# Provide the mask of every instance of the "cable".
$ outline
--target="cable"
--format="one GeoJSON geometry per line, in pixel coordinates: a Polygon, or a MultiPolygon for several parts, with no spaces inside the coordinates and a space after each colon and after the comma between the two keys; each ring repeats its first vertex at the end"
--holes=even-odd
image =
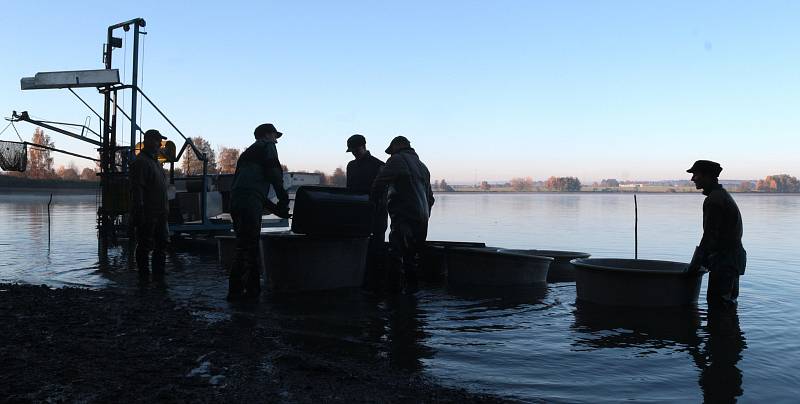
{"type": "Polygon", "coordinates": [[[0,130],[0,135],[6,131],[9,126],[11,126],[12,121],[9,121],[9,124],[7,125],[6,126],[1,132],[0,130]]]}
{"type": "Polygon", "coordinates": [[[12,127],[15,131],[17,135],[21,142],[24,142],[13,122],[14,121],[10,122],[12,127]]]}

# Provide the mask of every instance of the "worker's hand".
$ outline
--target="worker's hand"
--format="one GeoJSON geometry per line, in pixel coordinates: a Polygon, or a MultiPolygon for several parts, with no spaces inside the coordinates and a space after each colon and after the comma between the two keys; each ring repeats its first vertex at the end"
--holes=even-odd
{"type": "Polygon", "coordinates": [[[276,212],[274,212],[275,215],[282,218],[287,219],[291,217],[291,215],[289,211],[289,201],[287,200],[280,200],[277,205],[277,206],[276,212]]]}
{"type": "Polygon", "coordinates": [[[698,246],[695,249],[694,253],[686,271],[690,273],[695,273],[700,272],[702,268],[702,264],[705,258],[705,251],[698,246]]]}

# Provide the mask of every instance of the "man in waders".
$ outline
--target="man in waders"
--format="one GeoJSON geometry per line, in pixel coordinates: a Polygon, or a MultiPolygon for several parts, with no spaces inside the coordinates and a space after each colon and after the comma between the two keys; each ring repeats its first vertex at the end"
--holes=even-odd
{"type": "Polygon", "coordinates": [[[258,264],[259,246],[262,215],[265,207],[278,216],[284,218],[289,218],[289,198],[283,184],[283,174],[276,147],[277,139],[283,135],[270,122],[257,126],[254,132],[256,141],[244,151],[238,160],[231,191],[231,214],[236,240],[236,251],[229,279],[228,301],[247,300],[256,301],[261,292],[260,281],[260,269],[258,264]],[[280,201],[275,205],[268,198],[271,186],[280,201]]]}
{"type": "Polygon", "coordinates": [[[707,300],[709,308],[735,308],[739,291],[739,276],[744,274],[746,265],[746,253],[741,242],[743,231],[741,215],[737,205],[731,196],[717,181],[722,168],[718,163],[706,160],[698,160],[687,172],[693,174],[691,179],[695,184],[697,189],[701,189],[706,197],[703,204],[703,235],[699,246],[695,249],[695,253],[689,266],[689,271],[697,271],[704,265],[709,271],[709,280],[707,292],[707,300]]]}
{"type": "Polygon", "coordinates": [[[430,173],[406,138],[398,135],[391,142],[385,153],[391,155],[375,179],[370,198],[375,202],[386,195],[388,198],[388,211],[391,218],[389,241],[389,253],[392,264],[388,271],[387,288],[391,293],[400,290],[408,294],[414,293],[418,287],[417,283],[419,256],[423,251],[427,235],[428,223],[434,199],[430,183],[430,173]]]}
{"type": "MultiPolygon", "coordinates": [[[[348,163],[346,175],[347,180],[346,185],[347,189],[357,193],[370,194],[375,179],[385,163],[373,156],[366,148],[366,141],[363,135],[356,134],[347,139],[347,152],[352,153],[355,159],[348,163]]],[[[387,207],[385,197],[378,200],[373,201],[372,230],[368,249],[367,270],[365,281],[365,288],[374,289],[379,285],[379,275],[383,273],[383,266],[385,259],[385,251],[384,242],[388,221],[387,207]]]]}
{"type": "Polygon", "coordinates": [[[152,129],[144,133],[143,146],[130,168],[132,202],[131,206],[132,222],[136,229],[136,236],[137,244],[135,252],[137,268],[140,278],[144,281],[148,280],[150,273],[150,253],[152,250],[152,270],[153,280],[162,280],[164,275],[165,261],[165,250],[169,240],[167,219],[168,213],[167,179],[161,164],[157,158],[162,139],[167,139],[156,130],[152,129]]]}

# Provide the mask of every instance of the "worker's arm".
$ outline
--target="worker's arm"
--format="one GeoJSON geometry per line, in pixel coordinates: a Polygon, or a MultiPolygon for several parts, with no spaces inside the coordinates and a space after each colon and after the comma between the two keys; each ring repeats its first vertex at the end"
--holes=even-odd
{"type": "Polygon", "coordinates": [[[432,188],[429,180],[426,185],[426,191],[429,210],[429,216],[430,214],[433,206],[435,202],[435,199],[433,195],[432,188]]]}
{"type": "MultiPolygon", "coordinates": [[[[140,222],[144,214],[144,201],[147,183],[145,177],[144,164],[135,161],[131,166],[130,178],[131,194],[131,205],[130,209],[131,213],[131,218],[134,223],[140,222]]],[[[145,158],[141,156],[137,158],[145,158]]]]}
{"type": "Polygon", "coordinates": [[[279,212],[272,212],[280,216],[288,215],[289,197],[284,187],[283,176],[283,171],[278,157],[277,150],[274,143],[267,143],[262,164],[264,168],[264,174],[268,183],[272,186],[279,201],[277,205],[279,212]]]}
{"type": "Polygon", "coordinates": [[[408,174],[408,169],[402,159],[396,155],[394,155],[388,159],[378,173],[373,183],[369,198],[373,201],[379,201],[382,197],[386,190],[386,188],[400,177],[408,174]]]}
{"type": "Polygon", "coordinates": [[[721,226],[724,214],[723,205],[715,199],[711,198],[707,198],[703,206],[703,235],[700,243],[696,248],[689,266],[689,271],[699,271],[702,266],[709,268],[709,258],[711,258],[711,254],[716,253],[718,249],[721,230],[721,226]]]}
{"type": "Polygon", "coordinates": [[[353,165],[353,161],[352,161],[348,163],[346,170],[346,188],[348,189],[352,189],[353,183],[353,168],[352,170],[353,165]]]}

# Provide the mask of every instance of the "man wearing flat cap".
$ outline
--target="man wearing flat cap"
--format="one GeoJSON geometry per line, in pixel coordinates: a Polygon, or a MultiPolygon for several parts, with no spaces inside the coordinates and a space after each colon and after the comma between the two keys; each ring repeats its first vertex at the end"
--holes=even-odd
{"type": "MultiPolygon", "coordinates": [[[[349,137],[347,141],[347,152],[352,153],[354,160],[348,162],[346,176],[346,186],[348,190],[363,194],[370,194],[372,186],[380,170],[384,166],[384,162],[372,156],[366,147],[366,139],[360,133],[349,137]]],[[[373,201],[372,230],[368,250],[367,269],[365,279],[365,288],[372,289],[379,285],[378,276],[382,274],[385,251],[384,242],[388,221],[386,202],[385,198],[373,201]]]]}
{"type": "Polygon", "coordinates": [[[245,300],[256,301],[261,291],[258,258],[262,216],[265,208],[280,217],[289,218],[289,198],[283,183],[283,173],[276,147],[277,139],[283,135],[270,122],[257,126],[254,132],[255,142],[244,151],[238,159],[231,192],[231,216],[236,237],[236,251],[230,274],[227,300],[232,301],[245,300]],[[278,198],[277,206],[268,199],[271,187],[278,198]]]}
{"type": "Polygon", "coordinates": [[[163,279],[165,264],[165,250],[169,240],[167,219],[168,213],[167,179],[161,164],[157,158],[161,143],[166,137],[162,136],[158,130],[150,129],[144,133],[143,146],[130,167],[131,189],[132,202],[131,206],[132,222],[136,229],[137,244],[135,253],[137,268],[141,279],[145,281],[150,277],[150,253],[152,250],[152,273],[154,281],[163,279]]]}
{"type": "Polygon", "coordinates": [[[707,301],[710,308],[735,308],[739,291],[739,276],[745,273],[746,253],[741,242],[743,231],[741,215],[737,205],[731,196],[717,181],[722,168],[718,163],[707,160],[698,160],[686,171],[693,174],[691,179],[706,197],[703,204],[703,235],[699,246],[695,249],[695,253],[689,266],[689,271],[698,271],[702,265],[709,270],[709,281],[707,291],[707,301]]]}
{"type": "Polygon", "coordinates": [[[387,274],[387,288],[393,292],[400,290],[406,293],[414,293],[417,289],[417,283],[419,256],[423,251],[427,235],[428,223],[434,199],[430,183],[430,174],[428,169],[420,160],[417,154],[410,144],[409,140],[402,136],[397,136],[391,142],[385,153],[391,155],[377,176],[372,187],[371,200],[377,200],[385,196],[388,200],[388,211],[391,218],[389,254],[392,260],[392,265],[387,274]]]}

